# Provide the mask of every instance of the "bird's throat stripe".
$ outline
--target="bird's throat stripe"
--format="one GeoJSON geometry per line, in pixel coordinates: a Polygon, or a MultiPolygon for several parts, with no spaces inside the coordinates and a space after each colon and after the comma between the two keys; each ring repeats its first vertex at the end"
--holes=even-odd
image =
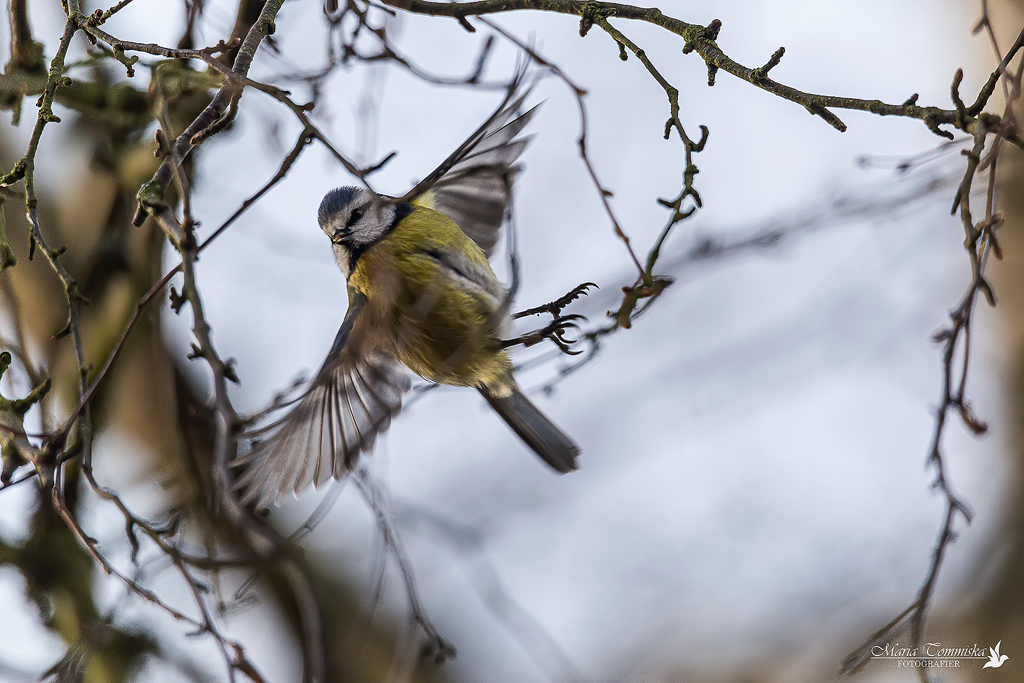
{"type": "Polygon", "coordinates": [[[399,222],[411,214],[416,207],[406,201],[395,206],[395,217],[381,236],[372,242],[358,245],[354,244],[345,244],[349,254],[349,273],[355,272],[356,265],[360,257],[370,248],[388,236],[396,227],[399,222]]]}

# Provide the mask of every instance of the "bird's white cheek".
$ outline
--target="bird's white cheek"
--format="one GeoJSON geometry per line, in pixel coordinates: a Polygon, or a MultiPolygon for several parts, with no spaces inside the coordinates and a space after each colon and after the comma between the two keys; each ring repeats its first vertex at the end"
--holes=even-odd
{"type": "Polygon", "coordinates": [[[348,250],[343,245],[337,244],[333,244],[334,253],[339,267],[347,279],[350,274],[349,270],[350,262],[350,255],[348,250]]]}

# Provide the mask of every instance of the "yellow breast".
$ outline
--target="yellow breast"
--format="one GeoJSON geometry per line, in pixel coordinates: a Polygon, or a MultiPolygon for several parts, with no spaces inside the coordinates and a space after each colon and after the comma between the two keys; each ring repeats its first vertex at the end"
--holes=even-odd
{"type": "Polygon", "coordinates": [[[429,208],[415,207],[389,234],[360,257],[349,279],[349,288],[366,296],[374,341],[394,355],[420,376],[440,383],[467,386],[504,385],[511,368],[511,362],[500,346],[500,332],[505,323],[505,292],[480,248],[448,217],[429,208]]]}

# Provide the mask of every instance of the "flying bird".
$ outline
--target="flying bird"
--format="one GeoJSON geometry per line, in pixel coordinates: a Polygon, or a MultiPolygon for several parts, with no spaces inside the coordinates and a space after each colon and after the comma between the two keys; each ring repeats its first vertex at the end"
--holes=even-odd
{"type": "Polygon", "coordinates": [[[983,666],[983,668],[999,668],[1009,659],[1008,655],[1000,654],[1001,641],[999,641],[994,648],[990,648],[990,654],[989,659],[983,666]]]}
{"type": "MultiPolygon", "coordinates": [[[[411,388],[410,371],[431,382],[475,388],[520,438],[551,467],[560,473],[575,470],[579,447],[529,401],[518,386],[506,348],[517,343],[532,343],[545,336],[565,350],[563,333],[581,316],[560,316],[560,307],[550,311],[555,322],[528,338],[507,339],[511,326],[510,295],[487,262],[508,214],[517,161],[530,139],[518,135],[536,113],[536,107],[519,114],[529,91],[518,76],[495,113],[441,165],[402,198],[381,195],[363,187],[343,187],[329,191],[318,208],[318,224],[331,241],[338,265],[346,278],[349,307],[333,345],[317,375],[288,414],[258,432],[266,437],[235,463],[246,466],[236,485],[245,491],[242,500],[262,508],[287,496],[344,476],[400,411],[404,394],[411,388]]],[[[579,287],[560,301],[569,301],[581,292],[579,287]]]]}

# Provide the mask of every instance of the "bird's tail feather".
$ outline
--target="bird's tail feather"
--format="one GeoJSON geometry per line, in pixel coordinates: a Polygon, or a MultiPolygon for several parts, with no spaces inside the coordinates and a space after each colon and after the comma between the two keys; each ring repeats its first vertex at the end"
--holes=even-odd
{"type": "Polygon", "coordinates": [[[491,406],[518,436],[550,466],[559,472],[566,473],[577,469],[576,458],[580,451],[579,447],[541,412],[521,391],[517,386],[513,385],[512,393],[504,397],[497,397],[485,388],[479,389],[491,406]]]}

